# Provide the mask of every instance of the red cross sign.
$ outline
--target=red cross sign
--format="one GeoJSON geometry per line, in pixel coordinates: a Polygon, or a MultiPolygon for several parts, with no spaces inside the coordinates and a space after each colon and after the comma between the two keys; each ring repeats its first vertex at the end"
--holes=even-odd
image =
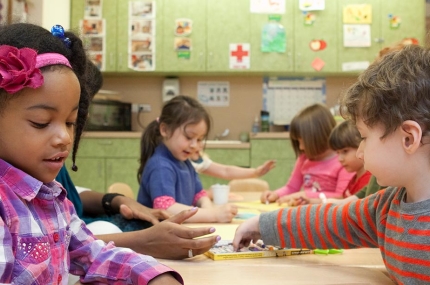
{"type": "Polygon", "coordinates": [[[243,44],[230,44],[230,69],[249,69],[250,67],[250,44],[246,43],[241,43],[243,44]]]}

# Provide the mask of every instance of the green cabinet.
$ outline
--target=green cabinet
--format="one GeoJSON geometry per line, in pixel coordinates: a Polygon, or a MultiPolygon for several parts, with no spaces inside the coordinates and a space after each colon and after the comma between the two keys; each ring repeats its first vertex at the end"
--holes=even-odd
{"type": "MultiPolygon", "coordinates": [[[[105,0],[102,2],[102,17],[105,21],[104,34],[99,35],[105,38],[103,55],[104,59],[104,72],[140,72],[128,68],[129,54],[129,32],[130,28],[129,15],[129,2],[138,0],[105,0]]],[[[80,31],[80,22],[84,17],[86,1],[78,0],[71,0],[71,13],[70,26],[73,31],[80,31]]],[[[163,0],[157,0],[153,2],[156,13],[155,28],[155,47],[162,46],[163,39],[162,28],[162,14],[156,11],[162,11],[163,4],[163,0]]],[[[155,59],[155,71],[162,70],[162,53],[154,51],[155,59]]],[[[83,43],[89,45],[88,37],[83,43]]]]}
{"type": "Polygon", "coordinates": [[[275,159],[276,161],[276,167],[264,176],[261,178],[269,183],[270,189],[274,190],[286,184],[293,169],[296,158],[289,139],[251,139],[251,167],[257,167],[268,160],[275,159]]]}
{"type": "Polygon", "coordinates": [[[382,48],[390,46],[399,42],[406,38],[416,38],[422,46],[424,44],[425,34],[425,2],[420,0],[402,1],[362,0],[343,0],[338,7],[338,13],[341,17],[338,21],[342,22],[342,15],[344,7],[348,5],[363,4],[370,4],[372,7],[372,23],[370,24],[371,34],[371,46],[363,48],[357,47],[343,47],[343,30],[338,31],[338,59],[339,65],[338,70],[342,72],[342,63],[364,61],[373,62],[382,48]],[[400,27],[396,29],[390,28],[390,16],[395,16],[400,17],[401,21],[400,27]]]}
{"type": "MultiPolygon", "coordinates": [[[[217,163],[229,165],[233,165],[243,167],[250,167],[250,149],[238,149],[221,148],[217,149],[205,149],[205,153],[208,155],[211,160],[217,163]]],[[[209,190],[212,185],[217,184],[228,184],[229,181],[222,179],[216,178],[203,174],[199,174],[200,179],[202,183],[204,189],[209,190]]]]}
{"type": "MultiPolygon", "coordinates": [[[[342,73],[342,63],[367,61],[372,62],[381,48],[391,45],[405,38],[415,38],[424,45],[425,33],[425,2],[421,0],[402,1],[362,0],[326,1],[324,10],[310,12],[316,16],[313,25],[305,25],[305,15],[299,8],[299,1],[286,1],[285,13],[280,16],[279,24],[284,27],[286,34],[286,52],[261,52],[262,30],[265,24],[269,22],[269,14],[250,13],[250,0],[186,0],[155,0],[155,42],[153,54],[155,58],[155,71],[167,73],[196,72],[233,73],[239,72],[278,73],[289,72],[310,75],[315,75],[321,73],[314,68],[313,62],[320,60],[325,64],[320,71],[326,74],[335,74],[342,73]],[[343,8],[347,5],[358,5],[367,4],[372,6],[371,47],[343,47],[343,8]],[[190,19],[192,23],[192,33],[186,37],[191,40],[190,58],[180,58],[174,48],[175,36],[175,21],[182,18],[190,19]],[[250,70],[229,69],[229,47],[230,43],[250,43],[250,70]],[[325,49],[315,51],[310,48],[311,41],[323,40],[327,45],[325,49]],[[400,27],[396,29],[390,28],[390,16],[400,17],[401,21],[400,27]]],[[[105,33],[105,72],[138,72],[128,68],[129,46],[129,1],[117,0],[104,0],[102,15],[106,22],[105,33]]],[[[71,28],[76,30],[79,26],[79,21],[84,17],[85,0],[71,0],[71,28]]]]}
{"type": "MultiPolygon", "coordinates": [[[[124,139],[122,138],[83,138],[80,143],[78,154],[76,161],[78,168],[78,172],[69,171],[71,177],[75,185],[89,188],[95,191],[106,192],[108,186],[115,182],[123,182],[129,184],[132,188],[136,196],[140,187],[137,181],[137,170],[139,166],[138,160],[140,152],[140,140],[131,138],[124,139]]],[[[71,163],[71,158],[66,161],[67,168],[70,169],[71,163]]]]}
{"type": "MultiPolygon", "coordinates": [[[[162,54],[163,67],[165,71],[178,72],[197,72],[206,71],[206,1],[198,0],[188,0],[185,2],[181,0],[169,0],[168,5],[163,5],[161,24],[163,28],[163,40],[161,44],[157,41],[157,45],[159,46],[157,54],[162,54]],[[175,28],[175,21],[182,18],[192,20],[192,34],[186,37],[191,39],[192,48],[189,58],[178,57],[178,52],[174,50],[175,28]],[[195,9],[190,9],[190,7],[199,7],[195,9]]],[[[161,11],[159,7],[157,11],[161,11]]]]}
{"type": "Polygon", "coordinates": [[[340,17],[337,9],[339,1],[325,1],[325,10],[310,12],[316,17],[312,25],[305,25],[305,15],[298,8],[299,1],[295,1],[294,14],[294,30],[291,36],[294,36],[293,40],[294,48],[294,71],[299,72],[306,72],[306,74],[315,73],[319,72],[311,65],[315,61],[322,60],[324,64],[321,72],[338,72],[338,47],[343,43],[338,41],[338,34],[342,32],[340,17]],[[310,48],[310,44],[315,41],[316,42],[324,41],[326,45],[325,49],[315,51],[310,48]]]}

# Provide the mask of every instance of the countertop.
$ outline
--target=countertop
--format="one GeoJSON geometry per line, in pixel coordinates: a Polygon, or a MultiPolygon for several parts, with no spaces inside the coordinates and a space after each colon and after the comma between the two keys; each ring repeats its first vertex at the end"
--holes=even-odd
{"type": "MultiPolygon", "coordinates": [[[[126,138],[141,139],[141,132],[111,132],[89,131],[83,133],[82,138],[108,138],[106,139],[126,138]]],[[[250,149],[250,142],[241,142],[237,140],[221,140],[217,141],[209,140],[206,143],[205,148],[210,149],[217,149],[221,148],[230,149],[250,149]]],[[[260,132],[258,133],[249,133],[249,137],[252,139],[289,139],[289,132],[260,132]]]]}

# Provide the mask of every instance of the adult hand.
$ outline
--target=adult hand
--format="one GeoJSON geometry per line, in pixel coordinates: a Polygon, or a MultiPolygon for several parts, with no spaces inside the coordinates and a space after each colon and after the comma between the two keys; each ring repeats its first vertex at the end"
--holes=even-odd
{"type": "Polygon", "coordinates": [[[257,240],[261,239],[261,237],[259,225],[259,220],[260,216],[256,216],[249,219],[247,220],[241,224],[240,224],[236,230],[235,236],[233,240],[233,247],[235,251],[239,250],[240,248],[249,246],[250,242],[252,241],[256,242],[257,240]]]}
{"type": "Polygon", "coordinates": [[[197,213],[198,208],[191,208],[191,209],[183,211],[164,221],[142,231],[146,235],[144,249],[140,251],[157,258],[172,259],[183,259],[188,257],[189,249],[191,249],[194,256],[197,255],[202,254],[207,251],[217,243],[221,238],[220,236],[214,235],[203,237],[202,236],[214,233],[216,228],[212,227],[206,227],[192,228],[181,225],[183,222],[197,213]]]}
{"type": "Polygon", "coordinates": [[[268,160],[263,164],[257,167],[255,171],[258,178],[259,177],[265,175],[267,173],[276,166],[276,161],[274,160],[268,160]]]}
{"type": "Polygon", "coordinates": [[[267,203],[267,202],[271,203],[276,201],[278,198],[278,194],[274,191],[266,190],[261,194],[260,199],[262,203],[267,203]]]}
{"type": "Polygon", "coordinates": [[[118,196],[113,199],[119,199],[119,211],[122,216],[126,219],[139,219],[151,222],[153,224],[157,224],[161,220],[167,219],[172,216],[165,210],[157,209],[152,209],[145,206],[141,204],[135,200],[124,196],[118,196]]]}

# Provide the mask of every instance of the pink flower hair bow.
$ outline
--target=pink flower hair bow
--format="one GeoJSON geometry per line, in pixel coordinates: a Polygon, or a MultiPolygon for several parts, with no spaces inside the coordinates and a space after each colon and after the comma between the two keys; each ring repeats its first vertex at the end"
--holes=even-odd
{"type": "Polygon", "coordinates": [[[23,48],[19,49],[15,47],[6,45],[0,45],[0,88],[3,89],[10,94],[16,93],[26,87],[37,88],[43,85],[44,80],[39,68],[36,68],[36,63],[37,53],[35,50],[28,48],[23,48]]]}

